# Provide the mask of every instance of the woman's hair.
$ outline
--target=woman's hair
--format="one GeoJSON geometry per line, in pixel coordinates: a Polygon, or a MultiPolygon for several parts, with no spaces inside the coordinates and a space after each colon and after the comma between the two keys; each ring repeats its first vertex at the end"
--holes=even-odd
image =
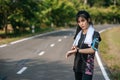
{"type": "MultiPolygon", "coordinates": [[[[78,18],[80,17],[85,18],[88,22],[90,18],[91,20],[90,16],[90,14],[86,11],[82,10],[78,12],[76,16],[76,20],[78,23],[78,18]]],[[[91,21],[89,22],[91,25],[91,21]]]]}
{"type": "MultiPolygon", "coordinates": [[[[79,17],[85,18],[86,20],[89,21],[89,24],[91,24],[92,25],[90,14],[87,11],[84,10],[78,11],[77,15],[76,15],[76,20],[78,22],[78,19],[79,17]],[[90,21],[89,20],[90,20],[90,21]]],[[[76,33],[75,33],[74,40],[79,32],[82,29],[79,27],[79,25],[77,25],[76,33]]]]}
{"type": "Polygon", "coordinates": [[[74,40],[81,29],[78,25],[77,27],[74,38],[74,40]]]}

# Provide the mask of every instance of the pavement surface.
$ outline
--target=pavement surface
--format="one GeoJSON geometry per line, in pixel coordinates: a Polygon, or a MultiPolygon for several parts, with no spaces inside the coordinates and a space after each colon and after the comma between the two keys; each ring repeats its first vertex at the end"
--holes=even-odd
{"type": "MultiPolygon", "coordinates": [[[[65,58],[65,54],[71,47],[73,42],[73,38],[75,31],[75,29],[65,29],[67,30],[62,30],[44,34],[42,35],[40,35],[30,39],[21,41],[21,42],[10,43],[5,45],[1,45],[0,48],[0,80],[74,80],[74,74],[72,69],[74,57],[75,56],[71,56],[71,57],[67,59],[65,58]]],[[[98,64],[95,58],[95,68],[94,73],[93,80],[105,80],[98,64]]],[[[118,25],[96,25],[95,27],[97,31],[99,31],[112,27],[116,26],[118,25]]]]}

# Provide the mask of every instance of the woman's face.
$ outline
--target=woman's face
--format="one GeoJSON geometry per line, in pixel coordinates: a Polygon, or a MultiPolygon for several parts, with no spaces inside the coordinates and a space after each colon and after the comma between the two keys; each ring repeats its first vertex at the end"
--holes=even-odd
{"type": "Polygon", "coordinates": [[[89,23],[85,18],[81,17],[79,17],[78,20],[78,22],[77,22],[79,26],[80,26],[82,30],[84,30],[88,29],[89,25],[89,23]]]}

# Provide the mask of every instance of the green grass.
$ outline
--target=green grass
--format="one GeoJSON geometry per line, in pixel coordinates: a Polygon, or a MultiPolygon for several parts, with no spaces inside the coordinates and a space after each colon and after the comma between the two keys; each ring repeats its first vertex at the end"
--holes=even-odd
{"type": "Polygon", "coordinates": [[[102,58],[110,70],[112,74],[113,80],[120,80],[120,27],[116,27],[118,28],[114,28],[110,30],[104,31],[106,32],[101,33],[102,40],[99,47],[102,58]]]}

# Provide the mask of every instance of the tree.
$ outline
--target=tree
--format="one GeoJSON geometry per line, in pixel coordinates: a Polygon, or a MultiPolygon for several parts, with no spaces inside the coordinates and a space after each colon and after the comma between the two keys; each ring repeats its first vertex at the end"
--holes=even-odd
{"type": "Polygon", "coordinates": [[[39,8],[38,3],[39,5],[40,1],[30,0],[0,0],[0,9],[1,7],[0,11],[0,15],[1,13],[0,18],[1,18],[0,20],[2,28],[5,27],[5,32],[7,35],[7,25],[8,23],[12,24],[13,28],[14,28],[14,32],[19,32],[15,30],[17,29],[16,27],[17,25],[20,29],[21,27],[24,31],[25,27],[26,27],[30,26],[29,27],[33,25],[37,22],[38,22],[39,18],[38,17],[38,12],[40,11],[39,8]]]}
{"type": "Polygon", "coordinates": [[[1,20],[0,18],[0,24],[1,28],[4,28],[5,26],[5,34],[7,34],[7,29],[8,19],[7,19],[9,15],[9,7],[10,1],[8,0],[0,0],[0,9],[1,7],[0,12],[0,16],[1,20]]]}
{"type": "Polygon", "coordinates": [[[50,25],[52,23],[57,26],[61,26],[65,24],[65,23],[69,23],[75,14],[75,11],[76,13],[74,6],[72,5],[74,4],[66,0],[61,0],[63,1],[59,0],[51,0],[53,1],[49,0],[45,0],[43,1],[42,2],[42,8],[41,12],[43,16],[42,21],[42,22],[47,24],[50,25]]]}

